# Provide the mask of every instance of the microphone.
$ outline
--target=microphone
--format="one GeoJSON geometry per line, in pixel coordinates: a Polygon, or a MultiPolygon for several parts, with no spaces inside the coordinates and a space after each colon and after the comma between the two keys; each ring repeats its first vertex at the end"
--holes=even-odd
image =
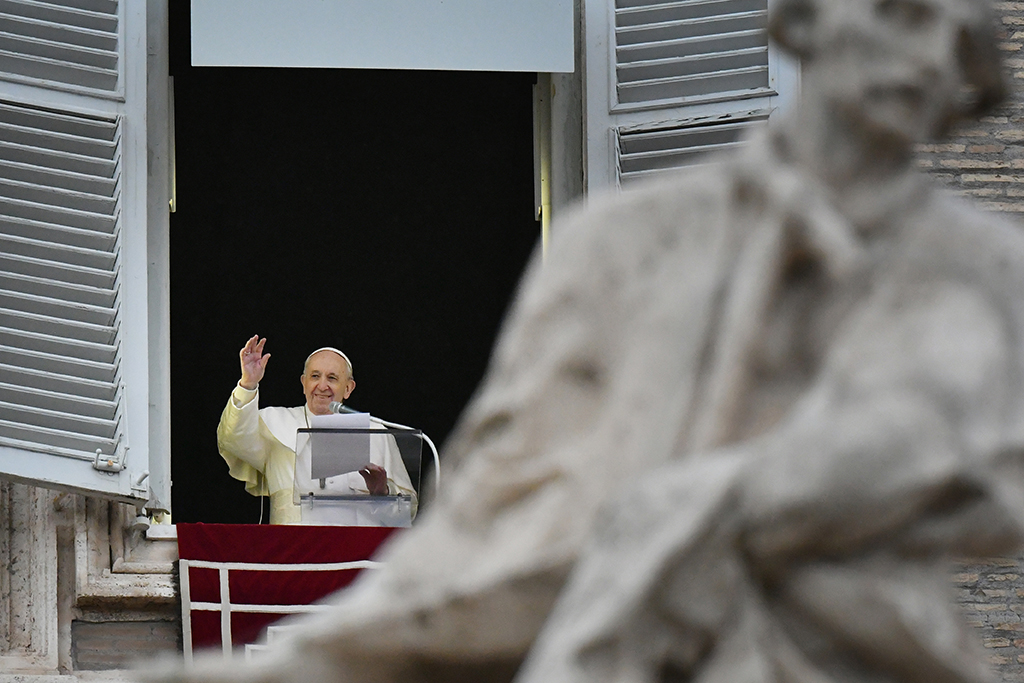
{"type": "Polygon", "coordinates": [[[328,410],[332,413],[338,414],[341,413],[354,413],[361,412],[348,407],[338,401],[331,401],[328,406],[328,410]]]}

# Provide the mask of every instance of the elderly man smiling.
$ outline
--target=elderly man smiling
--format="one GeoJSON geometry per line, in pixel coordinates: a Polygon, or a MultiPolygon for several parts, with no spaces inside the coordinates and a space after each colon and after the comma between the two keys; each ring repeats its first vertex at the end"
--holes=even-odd
{"type": "MultiPolygon", "coordinates": [[[[298,429],[310,426],[310,416],[330,414],[330,402],[344,402],[356,388],[351,362],[342,351],[328,347],[318,349],[307,357],[301,378],[306,404],[298,407],[259,407],[258,386],[271,356],[263,353],[266,339],[254,334],[240,351],[241,378],[224,408],[217,431],[219,452],[227,463],[232,476],[246,483],[246,491],[255,496],[269,495],[271,502],[270,522],[275,525],[301,522],[300,508],[293,501],[296,433],[298,429]]],[[[415,495],[411,481],[398,452],[387,439],[371,439],[371,463],[357,473],[344,474],[351,492],[373,495],[404,494],[415,495]]]]}

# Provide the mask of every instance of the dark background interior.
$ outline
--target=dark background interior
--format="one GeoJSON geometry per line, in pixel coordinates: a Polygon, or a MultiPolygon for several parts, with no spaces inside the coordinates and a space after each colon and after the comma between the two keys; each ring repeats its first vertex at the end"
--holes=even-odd
{"type": "Polygon", "coordinates": [[[237,352],[251,334],[265,335],[271,358],[261,389],[262,405],[301,405],[300,378],[304,356],[320,345],[338,346],[352,357],[358,387],[348,403],[386,419],[421,428],[439,444],[445,439],[483,374],[500,321],[540,230],[533,217],[532,74],[419,71],[221,68],[190,67],[189,3],[171,3],[171,73],[174,78],[177,208],[171,219],[172,505],[176,522],[256,523],[261,504],[230,477],[216,449],[215,427],[239,372],[237,352]]]}

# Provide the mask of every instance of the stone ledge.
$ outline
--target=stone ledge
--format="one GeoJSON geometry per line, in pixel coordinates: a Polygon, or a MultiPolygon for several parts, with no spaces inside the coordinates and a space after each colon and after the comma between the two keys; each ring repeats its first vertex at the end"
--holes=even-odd
{"type": "Polygon", "coordinates": [[[0,674],[0,683],[135,683],[137,679],[132,672],[124,670],[111,670],[99,672],[77,672],[73,674],[0,674]]]}
{"type": "Polygon", "coordinates": [[[82,608],[108,608],[112,605],[124,608],[177,603],[178,599],[174,580],[172,576],[167,574],[109,574],[95,578],[87,584],[79,587],[75,606],[82,608]]]}

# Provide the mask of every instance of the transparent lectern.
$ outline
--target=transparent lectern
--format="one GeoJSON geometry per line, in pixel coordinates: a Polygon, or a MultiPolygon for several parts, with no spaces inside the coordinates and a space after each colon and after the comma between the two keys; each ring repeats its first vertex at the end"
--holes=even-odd
{"type": "Polygon", "coordinates": [[[420,430],[386,428],[370,422],[367,427],[315,427],[299,429],[297,435],[293,500],[301,509],[301,523],[315,525],[409,527],[416,513],[421,472],[422,442],[420,430]],[[389,476],[402,490],[387,496],[372,496],[357,489],[365,489],[365,483],[358,471],[372,460],[385,464],[389,476]]]}

